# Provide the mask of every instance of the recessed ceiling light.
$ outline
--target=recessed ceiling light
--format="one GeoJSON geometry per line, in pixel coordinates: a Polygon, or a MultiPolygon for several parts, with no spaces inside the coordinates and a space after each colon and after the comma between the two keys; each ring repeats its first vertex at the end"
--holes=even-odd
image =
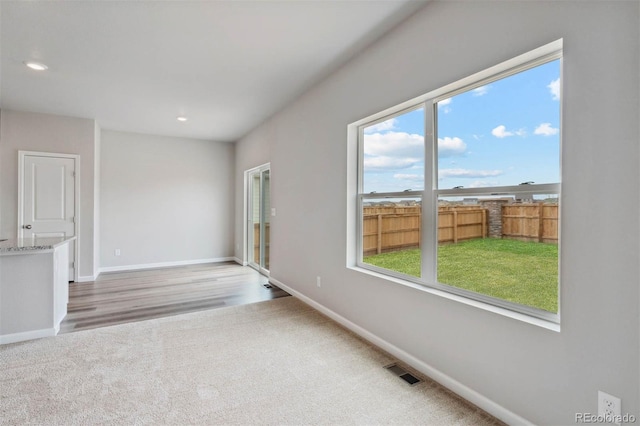
{"type": "Polygon", "coordinates": [[[179,116],[178,115],[177,120],[181,122],[185,122],[189,119],[187,117],[183,116],[179,116]]]}
{"type": "Polygon", "coordinates": [[[49,67],[44,64],[38,62],[32,61],[25,61],[24,64],[28,67],[34,70],[39,71],[43,71],[49,69],[47,68],[49,67]]]}

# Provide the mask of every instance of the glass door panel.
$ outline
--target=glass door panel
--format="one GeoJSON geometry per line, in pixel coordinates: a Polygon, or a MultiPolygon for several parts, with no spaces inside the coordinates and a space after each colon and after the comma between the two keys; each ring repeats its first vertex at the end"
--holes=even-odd
{"type": "Polygon", "coordinates": [[[262,197],[261,210],[261,223],[262,229],[260,243],[261,254],[260,261],[260,267],[269,270],[269,254],[270,232],[270,170],[266,170],[262,172],[262,189],[261,193],[262,197]]]}
{"type": "Polygon", "coordinates": [[[258,266],[260,262],[261,220],[260,209],[261,192],[260,187],[260,173],[254,173],[250,175],[250,209],[249,214],[250,218],[249,225],[249,263],[258,266]]]}
{"type": "Polygon", "coordinates": [[[269,164],[247,172],[248,193],[247,214],[247,250],[248,264],[265,274],[268,274],[269,266],[270,217],[270,175],[269,164]]]}

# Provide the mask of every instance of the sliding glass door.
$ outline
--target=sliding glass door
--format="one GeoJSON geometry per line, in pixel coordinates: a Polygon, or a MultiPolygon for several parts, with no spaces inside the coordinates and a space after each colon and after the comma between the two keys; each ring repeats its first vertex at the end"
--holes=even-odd
{"type": "Polygon", "coordinates": [[[268,275],[269,269],[270,214],[270,168],[268,163],[255,169],[250,170],[246,172],[248,190],[247,215],[247,250],[248,264],[263,273],[268,275]]]}

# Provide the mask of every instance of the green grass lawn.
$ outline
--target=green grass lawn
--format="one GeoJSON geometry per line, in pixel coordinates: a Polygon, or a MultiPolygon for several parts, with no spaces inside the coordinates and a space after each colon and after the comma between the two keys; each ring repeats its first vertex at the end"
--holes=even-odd
{"type": "MultiPolygon", "coordinates": [[[[487,238],[466,241],[455,244],[443,245],[438,247],[438,282],[510,301],[557,313],[558,287],[558,246],[551,244],[502,239],[487,238]]],[[[420,276],[420,249],[412,249],[365,257],[364,261],[369,264],[414,276],[420,276]]]]}

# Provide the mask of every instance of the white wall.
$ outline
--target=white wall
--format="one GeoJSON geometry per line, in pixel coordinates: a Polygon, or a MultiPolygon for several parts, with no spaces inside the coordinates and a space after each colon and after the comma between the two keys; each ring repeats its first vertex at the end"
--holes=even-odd
{"type": "Polygon", "coordinates": [[[228,258],[233,255],[233,229],[234,197],[233,187],[234,145],[201,140],[146,135],[103,130],[101,140],[101,206],[100,210],[101,232],[101,269],[114,269],[228,258]],[[121,250],[120,256],[113,255],[116,248],[121,250]]]}
{"type": "MultiPolygon", "coordinates": [[[[243,143],[236,144],[235,179],[235,231],[234,236],[235,240],[234,255],[237,259],[245,261],[248,259],[243,259],[244,223],[244,211],[246,200],[244,177],[244,172],[255,167],[268,163],[270,158],[270,150],[277,137],[277,129],[271,122],[267,122],[260,126],[250,135],[243,139],[243,143]]],[[[270,179],[273,179],[273,174],[279,171],[274,170],[272,164],[270,174],[270,179]]]]}
{"type": "Polygon", "coordinates": [[[101,161],[101,129],[96,121],[94,129],[95,150],[94,163],[94,233],[93,256],[93,270],[95,275],[94,280],[99,273],[100,263],[100,198],[101,200],[100,191],[101,161]]]}
{"type": "MultiPolygon", "coordinates": [[[[244,167],[272,161],[272,205],[279,213],[272,219],[271,276],[416,359],[420,368],[431,367],[518,416],[538,424],[574,424],[576,412],[597,413],[597,390],[602,390],[622,398],[622,410],[640,417],[639,237],[640,153],[639,104],[640,80],[640,3],[623,1],[506,2],[478,1],[470,2],[433,2],[239,142],[237,150],[236,190],[244,167]],[[561,250],[561,329],[559,333],[364,274],[347,268],[347,203],[356,204],[347,191],[347,124],[499,63],[559,38],[564,38],[562,243],[561,250]],[[322,289],[315,286],[315,276],[322,276],[322,289]]],[[[236,203],[236,243],[242,243],[242,208],[236,203]]]]}
{"type": "Polygon", "coordinates": [[[80,155],[80,226],[78,242],[79,252],[79,278],[92,278],[97,271],[94,270],[94,210],[95,124],[94,120],[8,110],[2,109],[0,128],[0,194],[1,198],[0,213],[1,219],[0,238],[17,238],[18,186],[18,150],[74,154],[80,155]]]}

